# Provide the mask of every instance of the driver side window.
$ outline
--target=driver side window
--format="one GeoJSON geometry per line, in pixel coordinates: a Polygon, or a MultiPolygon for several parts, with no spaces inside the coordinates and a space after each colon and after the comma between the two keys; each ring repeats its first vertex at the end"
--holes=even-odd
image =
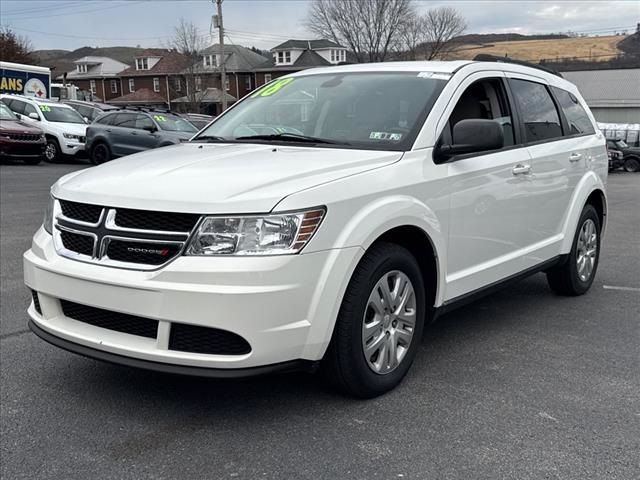
{"type": "Polygon", "coordinates": [[[441,143],[448,144],[454,143],[452,136],[454,126],[462,120],[473,119],[487,119],[496,121],[501,125],[504,137],[504,147],[509,147],[515,144],[514,126],[509,104],[501,78],[487,78],[473,83],[467,88],[459,99],[449,118],[441,137],[441,143]]]}

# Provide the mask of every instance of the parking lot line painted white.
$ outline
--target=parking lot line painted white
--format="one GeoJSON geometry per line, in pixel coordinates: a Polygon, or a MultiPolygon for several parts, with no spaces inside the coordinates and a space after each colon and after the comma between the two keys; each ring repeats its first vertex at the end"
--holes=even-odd
{"type": "Polygon", "coordinates": [[[630,291],[635,292],[640,292],[640,288],[635,287],[615,286],[604,285],[603,288],[609,290],[610,290],[630,291]]]}

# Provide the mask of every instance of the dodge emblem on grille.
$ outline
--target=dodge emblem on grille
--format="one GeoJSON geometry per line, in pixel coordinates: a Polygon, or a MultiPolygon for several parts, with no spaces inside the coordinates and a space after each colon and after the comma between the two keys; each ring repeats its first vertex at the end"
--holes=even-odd
{"type": "Polygon", "coordinates": [[[165,256],[169,254],[169,249],[165,248],[159,249],[152,249],[133,247],[129,247],[128,246],[127,251],[133,253],[156,254],[161,256],[165,256]]]}

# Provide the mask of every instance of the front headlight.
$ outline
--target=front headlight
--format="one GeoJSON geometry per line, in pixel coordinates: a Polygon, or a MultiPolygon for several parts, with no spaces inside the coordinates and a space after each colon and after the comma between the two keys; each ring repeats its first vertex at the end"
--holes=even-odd
{"type": "Polygon", "coordinates": [[[63,133],[63,136],[68,139],[79,141],[80,141],[81,137],[80,135],[71,134],[67,133],[63,133]]]}
{"type": "Polygon", "coordinates": [[[53,228],[53,216],[54,204],[55,200],[51,195],[49,198],[49,202],[46,208],[44,216],[43,224],[43,228],[50,234],[52,234],[53,228]]]}
{"type": "Polygon", "coordinates": [[[300,212],[261,216],[246,216],[224,217],[212,216],[204,218],[196,232],[186,251],[185,255],[278,255],[298,253],[306,245],[318,228],[325,214],[325,208],[317,208],[300,212]]]}

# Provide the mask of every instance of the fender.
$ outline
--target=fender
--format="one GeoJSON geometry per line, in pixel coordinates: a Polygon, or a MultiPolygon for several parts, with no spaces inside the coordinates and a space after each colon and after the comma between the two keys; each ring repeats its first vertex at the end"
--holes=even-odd
{"type": "Polygon", "coordinates": [[[444,297],[445,276],[444,267],[441,263],[441,258],[446,258],[446,244],[441,223],[433,211],[425,204],[412,197],[397,195],[378,199],[365,205],[357,211],[343,228],[334,245],[330,259],[325,266],[320,276],[309,312],[309,318],[327,318],[328,322],[311,322],[307,346],[304,353],[304,358],[320,358],[328,346],[343,297],[355,269],[368,248],[385,233],[394,228],[404,226],[413,226],[419,228],[424,232],[436,254],[437,276],[438,282],[434,305],[441,305],[444,297]],[[343,257],[343,252],[352,252],[343,257]]]}
{"type": "Polygon", "coordinates": [[[601,227],[603,234],[605,230],[607,209],[607,199],[605,186],[600,177],[594,171],[588,171],[580,181],[574,190],[571,200],[570,207],[563,223],[562,232],[564,232],[564,238],[561,245],[560,254],[568,254],[571,250],[574,237],[574,233],[577,229],[579,218],[588,198],[593,192],[597,190],[601,192],[604,198],[604,221],[601,227]]]}

